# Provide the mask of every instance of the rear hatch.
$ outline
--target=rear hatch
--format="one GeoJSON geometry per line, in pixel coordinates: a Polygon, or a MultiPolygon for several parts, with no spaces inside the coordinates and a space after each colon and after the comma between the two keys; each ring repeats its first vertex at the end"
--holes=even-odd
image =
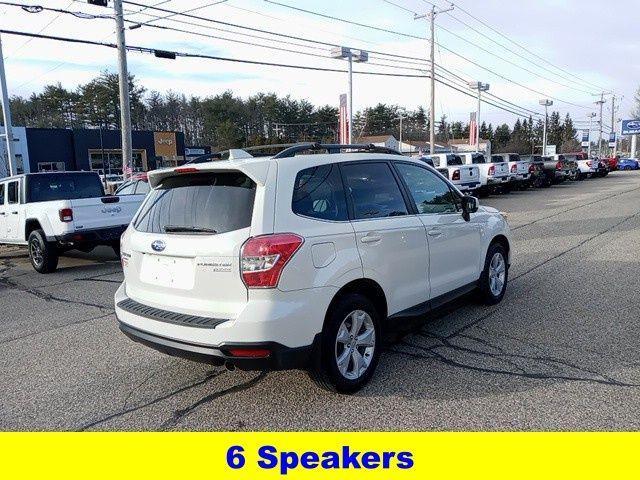
{"type": "Polygon", "coordinates": [[[247,302],[247,290],[241,278],[239,261],[240,249],[251,233],[251,224],[257,187],[255,182],[241,171],[209,171],[205,170],[165,177],[148,195],[133,223],[123,249],[127,264],[124,269],[127,295],[140,303],[165,310],[214,318],[233,318],[247,302]]]}

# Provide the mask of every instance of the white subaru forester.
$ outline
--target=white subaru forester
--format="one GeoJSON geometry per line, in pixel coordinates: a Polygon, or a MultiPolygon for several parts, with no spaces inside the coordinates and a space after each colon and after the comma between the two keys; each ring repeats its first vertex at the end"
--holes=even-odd
{"type": "Polygon", "coordinates": [[[272,157],[254,158],[242,151],[232,150],[228,159],[151,172],[148,179],[153,188],[120,241],[124,280],[114,298],[121,330],[132,339],[169,354],[233,368],[250,369],[308,368],[322,385],[343,392],[354,392],[372,377],[381,352],[382,331],[406,319],[420,317],[456,297],[476,289],[487,304],[500,302],[505,293],[510,262],[510,230],[504,217],[494,208],[480,207],[476,198],[465,196],[427,163],[372,146],[343,146],[310,144],[291,147],[272,157]]]}

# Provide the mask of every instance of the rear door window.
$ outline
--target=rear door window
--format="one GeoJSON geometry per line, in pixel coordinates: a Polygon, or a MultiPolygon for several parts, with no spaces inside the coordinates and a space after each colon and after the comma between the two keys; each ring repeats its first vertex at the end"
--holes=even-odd
{"type": "Polygon", "coordinates": [[[345,194],[338,164],[328,164],[302,170],[297,174],[294,185],[292,204],[292,211],[298,215],[330,221],[348,221],[348,213],[345,194]]]}
{"type": "Polygon", "coordinates": [[[7,195],[8,203],[11,204],[15,204],[19,203],[19,182],[17,181],[13,181],[8,183],[8,191],[7,195]]]}
{"type": "Polygon", "coordinates": [[[353,204],[355,219],[369,219],[408,215],[408,210],[398,184],[391,170],[390,166],[386,163],[360,163],[358,164],[343,164],[342,169],[346,185],[353,204]]]}
{"type": "Polygon", "coordinates": [[[149,233],[205,234],[219,234],[245,228],[251,225],[256,187],[255,182],[241,172],[207,172],[195,174],[185,174],[166,178],[154,189],[149,193],[134,224],[136,230],[149,233]]]}

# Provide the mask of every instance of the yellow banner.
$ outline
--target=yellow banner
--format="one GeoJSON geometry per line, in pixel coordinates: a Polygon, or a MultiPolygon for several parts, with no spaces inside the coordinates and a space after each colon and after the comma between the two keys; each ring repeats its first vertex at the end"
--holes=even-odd
{"type": "Polygon", "coordinates": [[[206,479],[319,478],[424,479],[429,478],[518,479],[581,478],[639,478],[640,438],[639,434],[553,433],[2,433],[0,439],[0,478],[77,479],[99,478],[206,479]]]}

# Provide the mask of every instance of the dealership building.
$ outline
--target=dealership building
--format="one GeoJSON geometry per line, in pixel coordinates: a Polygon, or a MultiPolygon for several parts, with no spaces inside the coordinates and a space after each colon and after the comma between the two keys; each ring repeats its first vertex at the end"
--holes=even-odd
{"type": "MultiPolygon", "coordinates": [[[[74,170],[95,171],[101,174],[122,174],[121,132],[117,130],[12,127],[15,161],[16,173],[31,173],[43,171],[69,171],[74,170]]],[[[132,131],[133,157],[133,170],[140,172],[183,164],[185,160],[184,133],[172,131],[132,131]]],[[[8,175],[7,155],[5,141],[0,143],[0,178],[8,175]]],[[[0,133],[4,133],[4,127],[0,126],[0,133]]]]}

